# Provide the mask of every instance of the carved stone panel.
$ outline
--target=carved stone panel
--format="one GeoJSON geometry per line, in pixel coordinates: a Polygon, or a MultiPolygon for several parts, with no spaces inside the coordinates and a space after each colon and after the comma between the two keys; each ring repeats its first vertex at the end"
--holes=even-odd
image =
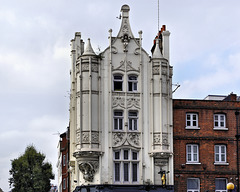
{"type": "Polygon", "coordinates": [[[99,133],[97,132],[92,132],[91,138],[91,142],[94,143],[99,143],[99,133]]]}
{"type": "Polygon", "coordinates": [[[161,144],[161,137],[160,133],[154,133],[153,138],[153,144],[156,145],[157,143],[157,145],[161,144]]]}
{"type": "Polygon", "coordinates": [[[156,158],[154,160],[154,164],[157,166],[162,166],[160,167],[165,166],[168,164],[168,159],[164,159],[156,158]]]}
{"type": "Polygon", "coordinates": [[[122,132],[115,132],[117,133],[113,133],[113,147],[117,147],[123,145],[123,144],[126,139],[126,134],[122,132]]]}
{"type": "Polygon", "coordinates": [[[83,131],[82,134],[82,143],[89,143],[90,142],[89,137],[89,132],[87,131],[83,131]]]}
{"type": "Polygon", "coordinates": [[[115,107],[119,106],[124,108],[125,104],[125,100],[124,97],[112,97],[112,103],[113,107],[115,107]]]}
{"type": "Polygon", "coordinates": [[[153,67],[152,71],[153,75],[159,75],[160,74],[159,69],[160,71],[160,66],[153,66],[153,67]]]}
{"type": "Polygon", "coordinates": [[[79,164],[79,169],[82,173],[83,175],[83,179],[86,181],[92,182],[94,178],[94,174],[98,171],[99,164],[98,161],[84,161],[79,164]]]}
{"type": "Polygon", "coordinates": [[[134,106],[134,107],[139,108],[140,108],[140,99],[139,98],[131,97],[129,98],[127,98],[127,107],[130,108],[134,106]]]}
{"type": "Polygon", "coordinates": [[[135,147],[140,147],[140,133],[132,132],[134,133],[128,133],[128,135],[127,139],[130,144],[135,147]]]}
{"type": "Polygon", "coordinates": [[[89,71],[89,64],[87,63],[88,64],[83,64],[81,65],[82,71],[89,71]]]}

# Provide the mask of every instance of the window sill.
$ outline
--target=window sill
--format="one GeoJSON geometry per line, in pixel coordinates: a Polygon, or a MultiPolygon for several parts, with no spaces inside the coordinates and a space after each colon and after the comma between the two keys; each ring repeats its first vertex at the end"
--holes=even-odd
{"type": "Polygon", "coordinates": [[[201,127],[188,126],[184,128],[186,129],[195,130],[199,130],[200,128],[201,127]]]}
{"type": "Polygon", "coordinates": [[[200,165],[202,163],[198,162],[188,162],[185,164],[190,165],[200,165]]]}
{"type": "Polygon", "coordinates": [[[213,130],[227,131],[228,131],[228,128],[222,127],[214,127],[213,130]]]}
{"type": "Polygon", "coordinates": [[[219,163],[221,162],[215,162],[214,165],[223,165],[228,166],[230,164],[226,162],[219,163]]]}

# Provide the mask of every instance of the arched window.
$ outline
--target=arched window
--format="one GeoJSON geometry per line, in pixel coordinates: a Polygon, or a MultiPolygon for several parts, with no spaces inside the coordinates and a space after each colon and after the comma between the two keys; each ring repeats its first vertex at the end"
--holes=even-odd
{"type": "Polygon", "coordinates": [[[123,91],[123,76],[119,74],[117,74],[113,76],[113,90],[116,91],[123,91]]]}
{"type": "Polygon", "coordinates": [[[138,112],[136,111],[129,111],[128,114],[128,126],[129,130],[133,131],[138,130],[138,112]]]}
{"type": "Polygon", "coordinates": [[[115,110],[113,116],[114,114],[114,122],[113,120],[114,124],[113,127],[114,125],[114,130],[123,130],[123,111],[117,110],[115,110]]]}
{"type": "Polygon", "coordinates": [[[137,85],[138,81],[137,80],[137,76],[135,75],[129,75],[128,78],[128,91],[137,91],[137,85]]]}

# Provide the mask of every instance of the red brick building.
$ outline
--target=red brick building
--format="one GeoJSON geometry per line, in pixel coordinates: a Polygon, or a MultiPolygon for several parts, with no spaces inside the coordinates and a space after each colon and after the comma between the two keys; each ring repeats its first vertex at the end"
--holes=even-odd
{"type": "Polygon", "coordinates": [[[62,192],[69,192],[70,190],[70,185],[69,179],[70,179],[68,170],[69,154],[69,139],[68,130],[60,135],[60,146],[61,162],[61,173],[62,185],[60,191],[62,190],[62,192]]]}
{"type": "Polygon", "coordinates": [[[176,192],[181,192],[185,191],[190,192],[214,192],[226,192],[226,184],[230,181],[239,186],[239,169],[238,138],[239,132],[238,134],[237,123],[239,126],[239,119],[240,102],[235,94],[231,94],[226,97],[219,97],[209,96],[203,100],[186,100],[174,99],[173,104],[174,150],[174,175],[175,173],[174,183],[176,192]]]}

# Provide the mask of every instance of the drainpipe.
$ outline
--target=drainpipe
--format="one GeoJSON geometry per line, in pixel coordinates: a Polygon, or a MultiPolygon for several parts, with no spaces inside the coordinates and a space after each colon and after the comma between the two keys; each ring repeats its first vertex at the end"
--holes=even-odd
{"type": "Polygon", "coordinates": [[[237,146],[236,150],[237,156],[237,191],[239,191],[239,135],[240,137],[239,133],[239,129],[238,131],[239,127],[239,113],[238,109],[235,113],[236,119],[236,142],[237,146]]]}

